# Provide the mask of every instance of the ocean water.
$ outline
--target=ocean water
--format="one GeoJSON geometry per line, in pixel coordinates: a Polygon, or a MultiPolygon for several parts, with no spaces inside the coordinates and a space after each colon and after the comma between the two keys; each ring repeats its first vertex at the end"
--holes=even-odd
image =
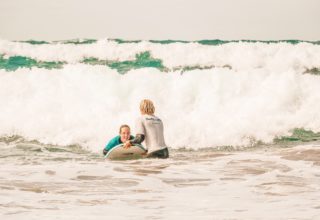
{"type": "Polygon", "coordinates": [[[274,41],[241,40],[237,41],[207,40],[190,42],[184,41],[128,41],[120,39],[77,39],[72,40],[48,42],[42,41],[29,41],[19,42],[0,40],[0,211],[1,219],[120,219],[175,219],[182,217],[189,219],[320,219],[320,43],[294,40],[274,41]],[[100,152],[108,140],[116,135],[120,124],[129,124],[135,134],[134,122],[139,113],[139,101],[145,98],[153,100],[156,107],[156,114],[164,121],[166,142],[170,150],[170,158],[166,160],[148,159],[125,161],[105,161],[100,152]]]}

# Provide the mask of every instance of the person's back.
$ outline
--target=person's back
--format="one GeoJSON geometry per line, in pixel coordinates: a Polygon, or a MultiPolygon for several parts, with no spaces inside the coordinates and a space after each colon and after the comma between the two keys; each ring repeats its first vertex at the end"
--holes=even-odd
{"type": "Polygon", "coordinates": [[[125,148],[129,147],[133,144],[141,144],[145,139],[145,145],[148,151],[147,157],[165,158],[169,158],[169,152],[167,147],[165,143],[163,129],[163,124],[160,118],[159,118],[154,115],[155,109],[154,105],[153,105],[152,101],[146,99],[141,101],[140,108],[141,116],[137,118],[136,125],[136,136],[133,140],[127,141],[124,145],[125,148]]]}
{"type": "Polygon", "coordinates": [[[156,151],[161,150],[167,147],[165,143],[163,132],[163,124],[160,118],[157,117],[153,115],[148,115],[144,114],[139,117],[136,122],[136,133],[139,134],[144,134],[145,136],[145,146],[146,146],[148,150],[148,154],[149,154],[156,151]]]}

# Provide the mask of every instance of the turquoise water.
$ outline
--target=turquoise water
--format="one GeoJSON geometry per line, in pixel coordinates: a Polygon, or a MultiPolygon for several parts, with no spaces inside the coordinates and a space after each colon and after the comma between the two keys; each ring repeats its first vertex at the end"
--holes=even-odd
{"type": "Polygon", "coordinates": [[[116,61],[100,60],[96,58],[92,57],[93,58],[87,58],[82,61],[83,63],[93,65],[105,65],[111,68],[111,69],[115,69],[120,73],[125,73],[133,69],[147,68],[148,67],[156,68],[161,71],[165,71],[169,69],[164,66],[163,67],[162,61],[159,59],[152,58],[150,52],[145,52],[143,53],[138,54],[135,56],[135,60],[125,61],[121,61],[123,62],[116,61]]]}
{"type": "MultiPolygon", "coordinates": [[[[268,44],[281,43],[285,43],[296,44],[303,43],[320,44],[320,41],[314,41],[290,40],[268,40],[270,41],[264,40],[223,40],[215,39],[211,40],[209,39],[207,40],[190,41],[176,40],[148,40],[149,42],[154,43],[164,44],[181,43],[197,43],[205,45],[218,45],[230,43],[238,43],[242,42],[255,43],[264,43],[268,44]]],[[[53,43],[74,44],[90,44],[95,43],[98,41],[95,39],[72,39],[74,40],[55,41],[51,42],[45,41],[30,40],[24,41],[18,41],[21,42],[33,44],[48,44],[53,43]]],[[[133,40],[115,39],[111,39],[109,40],[114,41],[120,44],[123,43],[139,43],[143,41],[141,40],[133,40]]]]}
{"type": "MultiPolygon", "coordinates": [[[[157,59],[152,57],[149,51],[148,51],[135,55],[135,60],[120,61],[110,60],[100,60],[94,57],[89,57],[82,60],[81,62],[85,64],[94,65],[100,65],[107,66],[118,71],[121,74],[127,73],[129,71],[134,69],[149,68],[155,68],[163,72],[175,71],[179,70],[183,72],[191,70],[199,69],[199,70],[212,68],[215,66],[186,66],[173,68],[165,67],[161,59],[157,59]]],[[[20,68],[31,68],[33,67],[49,69],[60,69],[64,67],[62,66],[68,63],[64,62],[56,62],[38,61],[34,59],[22,56],[13,56],[6,59],[2,54],[0,57],[0,69],[4,69],[7,71],[14,71],[20,68]]],[[[309,72],[312,73],[318,74],[318,70],[316,69],[309,72]]],[[[224,65],[225,68],[230,68],[228,65],[224,65]]]]}
{"type": "Polygon", "coordinates": [[[38,61],[34,59],[22,56],[13,56],[6,59],[3,55],[0,55],[0,69],[4,69],[7,71],[14,71],[18,69],[19,68],[30,68],[35,67],[49,69],[58,69],[63,67],[64,62],[54,62],[38,61]]]}
{"type": "MultiPolygon", "coordinates": [[[[181,65],[173,67],[166,66],[163,60],[155,57],[152,55],[152,51],[148,50],[134,54],[134,59],[127,60],[107,59],[103,59],[95,57],[85,57],[79,62],[90,65],[98,65],[107,66],[118,71],[119,73],[124,74],[131,70],[145,68],[155,68],[162,72],[179,71],[183,72],[193,70],[199,70],[215,68],[232,68],[232,66],[228,64],[220,65],[181,65]]],[[[268,41],[250,40],[234,40],[228,41],[215,39],[215,40],[184,41],[178,40],[151,40],[147,41],[137,40],[109,39],[108,42],[115,42],[120,45],[123,44],[137,44],[144,42],[149,42],[155,44],[170,45],[168,44],[182,43],[185,45],[192,43],[197,43],[200,45],[212,46],[213,47],[221,45],[226,45],[231,43],[235,44],[248,43],[253,45],[257,43],[268,45],[275,45],[283,43],[291,45],[296,45],[304,43],[308,43],[314,45],[319,45],[320,41],[311,41],[289,40],[268,41]]],[[[33,67],[49,69],[58,69],[63,68],[64,65],[69,63],[66,61],[44,61],[42,60],[20,55],[9,56],[4,53],[0,54],[0,69],[4,69],[7,71],[13,71],[19,68],[31,68],[33,67]]],[[[66,44],[77,45],[88,45],[97,43],[99,40],[91,39],[72,39],[74,40],[55,41],[51,42],[34,40],[20,41],[22,43],[26,43],[32,45],[62,45],[66,44]]],[[[311,67],[313,68],[306,67],[304,73],[319,75],[320,73],[320,67],[311,67]]]]}

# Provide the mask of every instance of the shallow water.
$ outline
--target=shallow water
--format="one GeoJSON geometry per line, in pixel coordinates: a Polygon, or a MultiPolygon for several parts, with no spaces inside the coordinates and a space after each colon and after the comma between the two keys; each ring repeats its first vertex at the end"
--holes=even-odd
{"type": "Polygon", "coordinates": [[[50,147],[35,143],[6,143],[2,142],[0,158],[0,214],[3,219],[102,219],[110,218],[115,219],[176,219],[180,217],[187,219],[320,219],[320,145],[315,144],[285,148],[279,147],[267,147],[241,151],[224,151],[204,150],[200,151],[172,150],[170,159],[148,159],[125,161],[112,161],[104,160],[101,155],[94,154],[78,148],[50,147]]]}

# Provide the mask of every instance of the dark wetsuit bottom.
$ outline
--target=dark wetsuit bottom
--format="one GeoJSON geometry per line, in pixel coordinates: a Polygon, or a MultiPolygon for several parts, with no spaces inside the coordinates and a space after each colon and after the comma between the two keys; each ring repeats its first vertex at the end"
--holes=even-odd
{"type": "Polygon", "coordinates": [[[146,157],[150,158],[158,158],[165,159],[169,157],[169,153],[168,148],[164,148],[166,149],[160,149],[162,150],[155,151],[151,153],[146,157]]]}

